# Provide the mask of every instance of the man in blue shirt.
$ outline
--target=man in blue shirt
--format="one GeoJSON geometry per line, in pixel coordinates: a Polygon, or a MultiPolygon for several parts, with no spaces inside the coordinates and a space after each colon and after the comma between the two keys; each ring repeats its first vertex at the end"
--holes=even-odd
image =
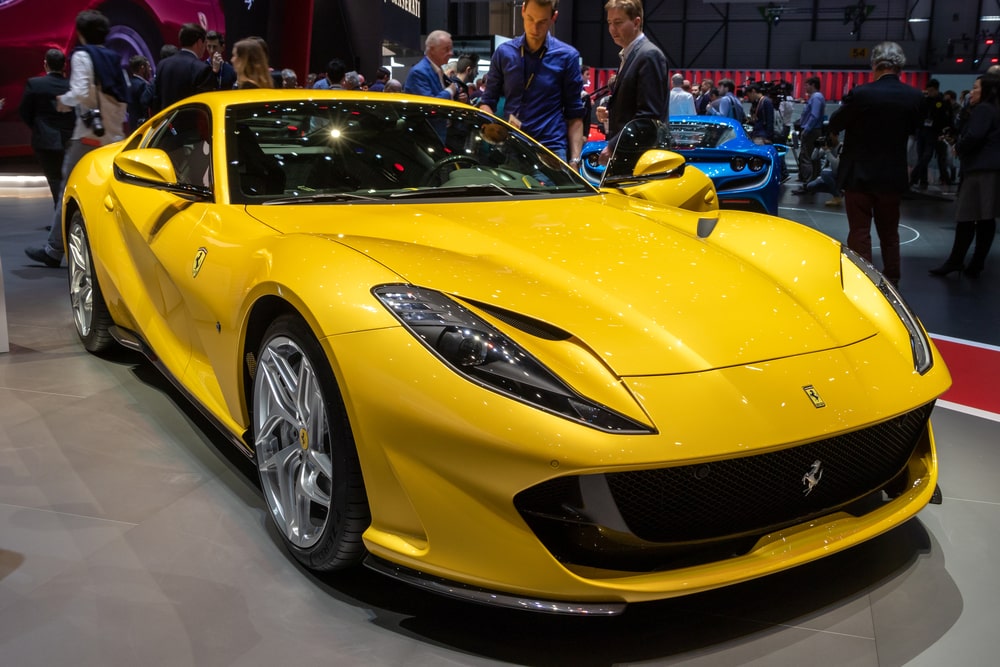
{"type": "Polygon", "coordinates": [[[557,17],[558,0],[528,0],[522,4],[521,13],[525,29],[524,34],[499,46],[492,56],[485,92],[481,99],[480,109],[495,113],[501,97],[505,98],[504,113],[509,123],[521,129],[575,167],[579,166],[579,157],[583,142],[582,122],[585,111],[581,96],[583,85],[579,54],[576,49],[548,34],[557,17]]]}
{"type": "Polygon", "coordinates": [[[805,80],[805,91],[807,95],[807,102],[800,118],[800,144],[798,160],[799,164],[798,182],[807,183],[819,172],[819,164],[812,159],[816,141],[820,136],[824,121],[826,100],[820,91],[820,79],[816,77],[810,77],[805,80]]]}

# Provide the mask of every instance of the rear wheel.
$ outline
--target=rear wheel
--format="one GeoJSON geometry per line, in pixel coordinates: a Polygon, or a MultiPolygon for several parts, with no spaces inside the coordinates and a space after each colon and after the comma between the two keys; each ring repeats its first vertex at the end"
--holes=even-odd
{"type": "Polygon", "coordinates": [[[95,274],[87,231],[81,212],[76,211],[71,220],[67,237],[68,243],[67,252],[69,289],[74,323],[79,337],[86,350],[94,353],[102,351],[111,346],[113,340],[109,330],[113,323],[95,274]]]}
{"type": "Polygon", "coordinates": [[[341,396],[325,355],[315,337],[300,318],[286,314],[276,319],[267,329],[257,357],[252,396],[255,455],[263,491],[271,515],[288,548],[299,561],[313,570],[341,569],[358,563],[366,553],[361,536],[370,523],[370,516],[356,449],[341,396]]]}

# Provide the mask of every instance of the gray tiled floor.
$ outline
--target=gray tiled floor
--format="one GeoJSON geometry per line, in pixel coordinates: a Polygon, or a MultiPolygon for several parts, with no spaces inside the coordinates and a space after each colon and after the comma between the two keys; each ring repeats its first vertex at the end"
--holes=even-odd
{"type": "MultiPolygon", "coordinates": [[[[0,664],[18,666],[331,664],[336,665],[479,665],[499,663],[550,665],[674,664],[697,665],[994,665],[1000,652],[1000,578],[996,577],[1000,538],[1000,453],[997,423],[943,408],[935,412],[944,500],[896,530],[848,552],[805,567],[724,590],[632,608],[614,619],[572,619],[493,610],[431,596],[365,571],[319,578],[300,569],[285,553],[269,525],[251,466],[206,426],[145,361],[123,350],[103,359],[86,354],[74,339],[63,270],[35,267],[23,257],[22,247],[42,240],[50,203],[45,188],[0,187],[0,244],[11,351],[0,355],[0,664]]],[[[957,337],[996,336],[996,277],[977,286],[928,280],[923,276],[950,240],[948,204],[907,202],[908,224],[920,233],[905,247],[904,288],[932,330],[957,337]],[[991,312],[954,312],[956,303],[972,310],[990,302],[991,312]]],[[[841,236],[842,213],[787,196],[783,214],[841,236]]]]}

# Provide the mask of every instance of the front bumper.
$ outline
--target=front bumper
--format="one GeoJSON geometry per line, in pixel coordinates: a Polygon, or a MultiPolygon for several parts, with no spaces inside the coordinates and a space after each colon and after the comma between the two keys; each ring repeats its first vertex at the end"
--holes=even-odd
{"type": "Polygon", "coordinates": [[[899,353],[887,337],[876,336],[842,349],[702,373],[624,379],[659,431],[656,435],[614,435],[571,423],[472,385],[426,354],[409,354],[413,342],[404,331],[384,330],[328,339],[355,433],[374,522],[363,536],[374,561],[391,564],[379,569],[411,581],[420,579],[469,599],[514,600],[519,609],[550,605],[604,610],[626,603],[669,598],[733,584],[806,563],[866,541],[910,519],[929,502],[938,482],[933,432],[927,420],[933,400],[949,386],[947,370],[940,364],[923,376],[914,374],[910,357],[899,353]],[[650,527],[639,527],[618,490],[594,491],[594,481],[615,487],[617,478],[649,484],[643,503],[656,496],[650,527]],[[660,497],[663,471],[719,482],[715,487],[673,489],[660,497]],[[840,470],[871,465],[872,442],[895,441],[880,454],[873,475],[836,484],[840,470]],[[678,522],[671,509],[680,504],[701,505],[722,489],[724,501],[714,503],[714,523],[701,520],[696,510],[678,522]],[[818,459],[824,476],[807,497],[803,480],[818,459]],[[802,390],[813,382],[828,406],[818,409],[802,390]],[[774,491],[771,514],[749,513],[774,491]],[[719,522],[732,505],[733,526],[719,522]]]}

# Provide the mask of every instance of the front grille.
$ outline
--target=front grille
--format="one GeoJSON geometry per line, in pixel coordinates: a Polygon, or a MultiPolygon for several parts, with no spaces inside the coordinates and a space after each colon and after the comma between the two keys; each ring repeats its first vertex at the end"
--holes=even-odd
{"type": "Polygon", "coordinates": [[[763,454],[676,467],[554,479],[519,493],[514,504],[549,550],[559,559],[584,565],[622,569],[668,569],[745,552],[762,534],[842,510],[858,513],[872,509],[856,509],[850,505],[879,492],[905,472],[906,465],[925,432],[933,402],[901,416],[861,430],[812,443],[763,454]],[[809,473],[819,480],[807,494],[809,473]]]}

